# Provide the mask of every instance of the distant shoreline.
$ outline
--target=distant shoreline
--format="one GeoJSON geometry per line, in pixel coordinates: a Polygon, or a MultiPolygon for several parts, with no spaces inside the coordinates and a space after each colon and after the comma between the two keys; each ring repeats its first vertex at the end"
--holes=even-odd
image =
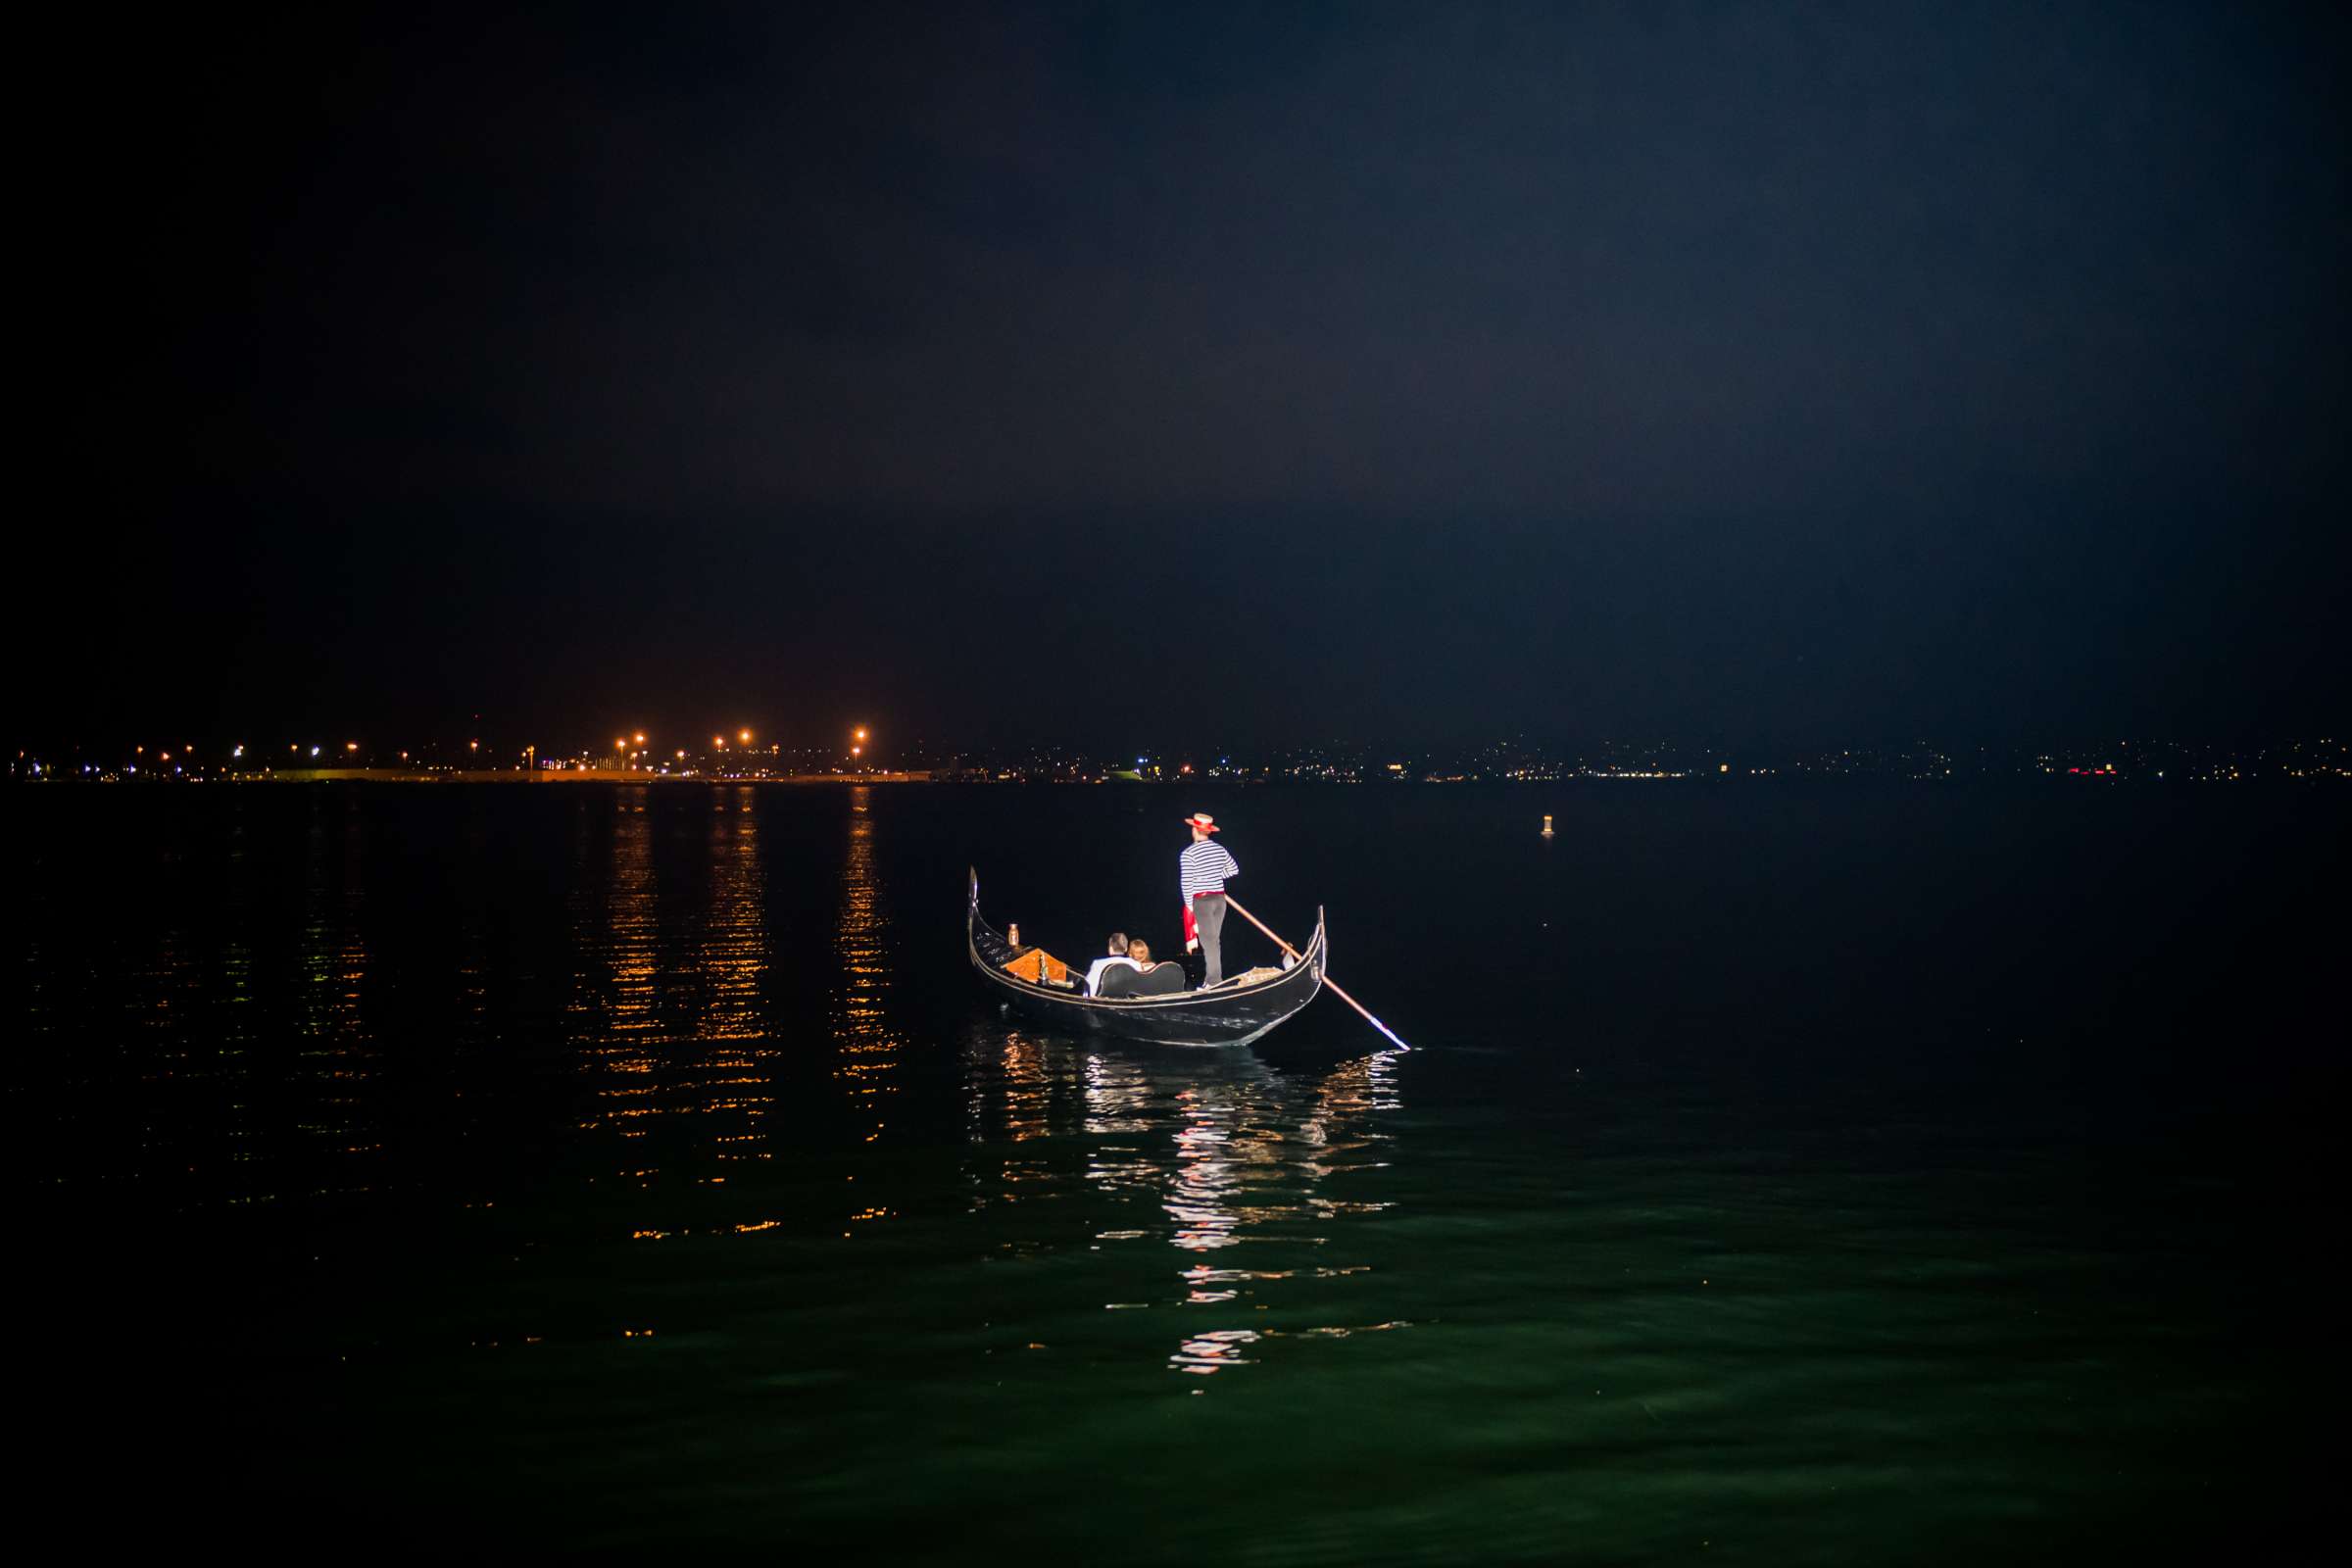
{"type": "Polygon", "coordinates": [[[899,770],[884,772],[735,775],[696,771],[665,773],[637,770],[579,768],[526,770],[511,769],[319,768],[262,770],[216,775],[217,781],[267,783],[365,782],[554,784],[559,783],[777,783],[781,784],[886,783],[927,783],[936,781],[929,770],[899,770]]]}
{"type": "Polygon", "coordinates": [[[333,768],[167,775],[127,773],[12,775],[10,783],[247,784],[268,786],[334,783],[548,785],[560,784],[748,786],[890,785],[984,786],[1038,785],[1067,787],[1129,784],[1144,788],[1183,785],[1254,788],[1297,786],[1352,788],[1460,786],[1517,789],[1632,783],[1912,783],[1957,786],[1992,782],[2066,782],[2096,787],[2166,784],[2290,782],[2352,777],[2352,770],[2316,769],[2129,774],[2082,770],[1948,774],[1902,774],[1860,770],[1752,769],[1731,774],[1693,770],[1591,771],[1533,778],[1428,777],[1399,779],[1333,777],[1210,777],[1194,780],[1147,780],[1001,776],[910,770],[860,773],[743,774],[693,772],[655,773],[590,769],[540,770],[333,768]]]}

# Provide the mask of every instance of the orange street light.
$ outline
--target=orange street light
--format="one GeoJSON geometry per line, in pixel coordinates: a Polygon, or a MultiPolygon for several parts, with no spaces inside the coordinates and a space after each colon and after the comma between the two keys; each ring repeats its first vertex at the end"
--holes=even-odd
{"type": "Polygon", "coordinates": [[[752,729],[746,728],[739,732],[738,740],[739,744],[748,746],[752,742],[753,734],[752,729]]]}
{"type": "Polygon", "coordinates": [[[861,743],[865,741],[867,737],[867,730],[861,726],[856,729],[854,737],[857,742],[861,743]]]}

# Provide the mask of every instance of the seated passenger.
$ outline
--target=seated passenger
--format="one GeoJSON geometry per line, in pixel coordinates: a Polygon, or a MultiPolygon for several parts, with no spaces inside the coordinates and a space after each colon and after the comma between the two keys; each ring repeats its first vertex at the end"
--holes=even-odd
{"type": "Polygon", "coordinates": [[[1119,966],[1140,970],[1141,966],[1130,955],[1130,943],[1125,933],[1113,931],[1108,938],[1108,956],[1097,959],[1090,966],[1086,974],[1088,995],[1101,996],[1106,971],[1119,966]]]}
{"type": "Polygon", "coordinates": [[[1106,970],[1104,995],[1112,998],[1155,996],[1179,994],[1189,989],[1184,965],[1179,962],[1152,962],[1148,942],[1136,940],[1129,943],[1128,956],[1134,964],[1133,973],[1117,968],[1106,970]]]}

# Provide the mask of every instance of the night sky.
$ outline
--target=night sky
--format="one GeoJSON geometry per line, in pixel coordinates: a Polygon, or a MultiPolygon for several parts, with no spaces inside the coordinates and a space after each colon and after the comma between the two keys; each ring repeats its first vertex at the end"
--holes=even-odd
{"type": "Polygon", "coordinates": [[[2344,606],[2352,346],[2343,12],[2261,5],[816,8],[694,5],[487,18],[485,7],[109,22],[30,47],[20,68],[67,84],[30,175],[42,277],[28,326],[62,344],[27,462],[58,479],[16,545],[21,730],[51,745],[145,733],[457,736],[475,726],[560,748],[636,727],[829,740],[854,717],[941,742],[1257,746],[1328,735],[1441,742],[1494,733],[1798,743],[2328,733],[2348,714],[2344,606]]]}

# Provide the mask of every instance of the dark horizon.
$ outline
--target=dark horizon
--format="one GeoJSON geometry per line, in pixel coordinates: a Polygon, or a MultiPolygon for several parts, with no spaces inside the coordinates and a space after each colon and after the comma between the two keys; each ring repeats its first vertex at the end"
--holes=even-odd
{"type": "Polygon", "coordinates": [[[621,737],[593,745],[518,741],[492,731],[459,740],[284,741],[282,734],[234,743],[207,737],[167,742],[17,750],[5,773],[12,782],[321,781],[365,776],[398,781],[524,777],[629,783],[890,779],[1094,783],[1130,779],[1169,786],[1282,783],[1494,783],[1518,788],[1604,778],[1895,778],[1951,782],[2055,775],[2089,775],[2115,781],[2301,780],[2352,778],[2352,735],[2278,737],[2240,744],[2168,737],[2046,739],[2026,747],[1947,744],[1925,738],[1826,748],[1641,736],[1575,740],[1509,736],[1464,745],[1331,737],[1276,749],[1135,742],[1126,747],[982,745],[908,739],[742,738],[621,737]]]}
{"type": "Polygon", "coordinates": [[[54,40],[103,70],[79,166],[47,176],[74,353],[61,368],[62,454],[88,508],[36,525],[54,567],[25,575],[22,626],[38,662],[9,728],[35,741],[289,720],[445,736],[476,711],[504,734],[584,738],[697,703],[704,723],[823,735],[864,718],[947,745],[1119,747],[1130,734],[1265,749],[1336,733],[1451,746],[1493,734],[1693,736],[1778,747],[2149,735],[2227,743],[2337,733],[2345,715],[2352,269],[2342,79],[2352,24],[2323,9],[2165,6],[2122,16],[2036,8],[1620,12],[1042,8],[967,17],[884,7],[516,19],[436,7],[54,40]]]}

